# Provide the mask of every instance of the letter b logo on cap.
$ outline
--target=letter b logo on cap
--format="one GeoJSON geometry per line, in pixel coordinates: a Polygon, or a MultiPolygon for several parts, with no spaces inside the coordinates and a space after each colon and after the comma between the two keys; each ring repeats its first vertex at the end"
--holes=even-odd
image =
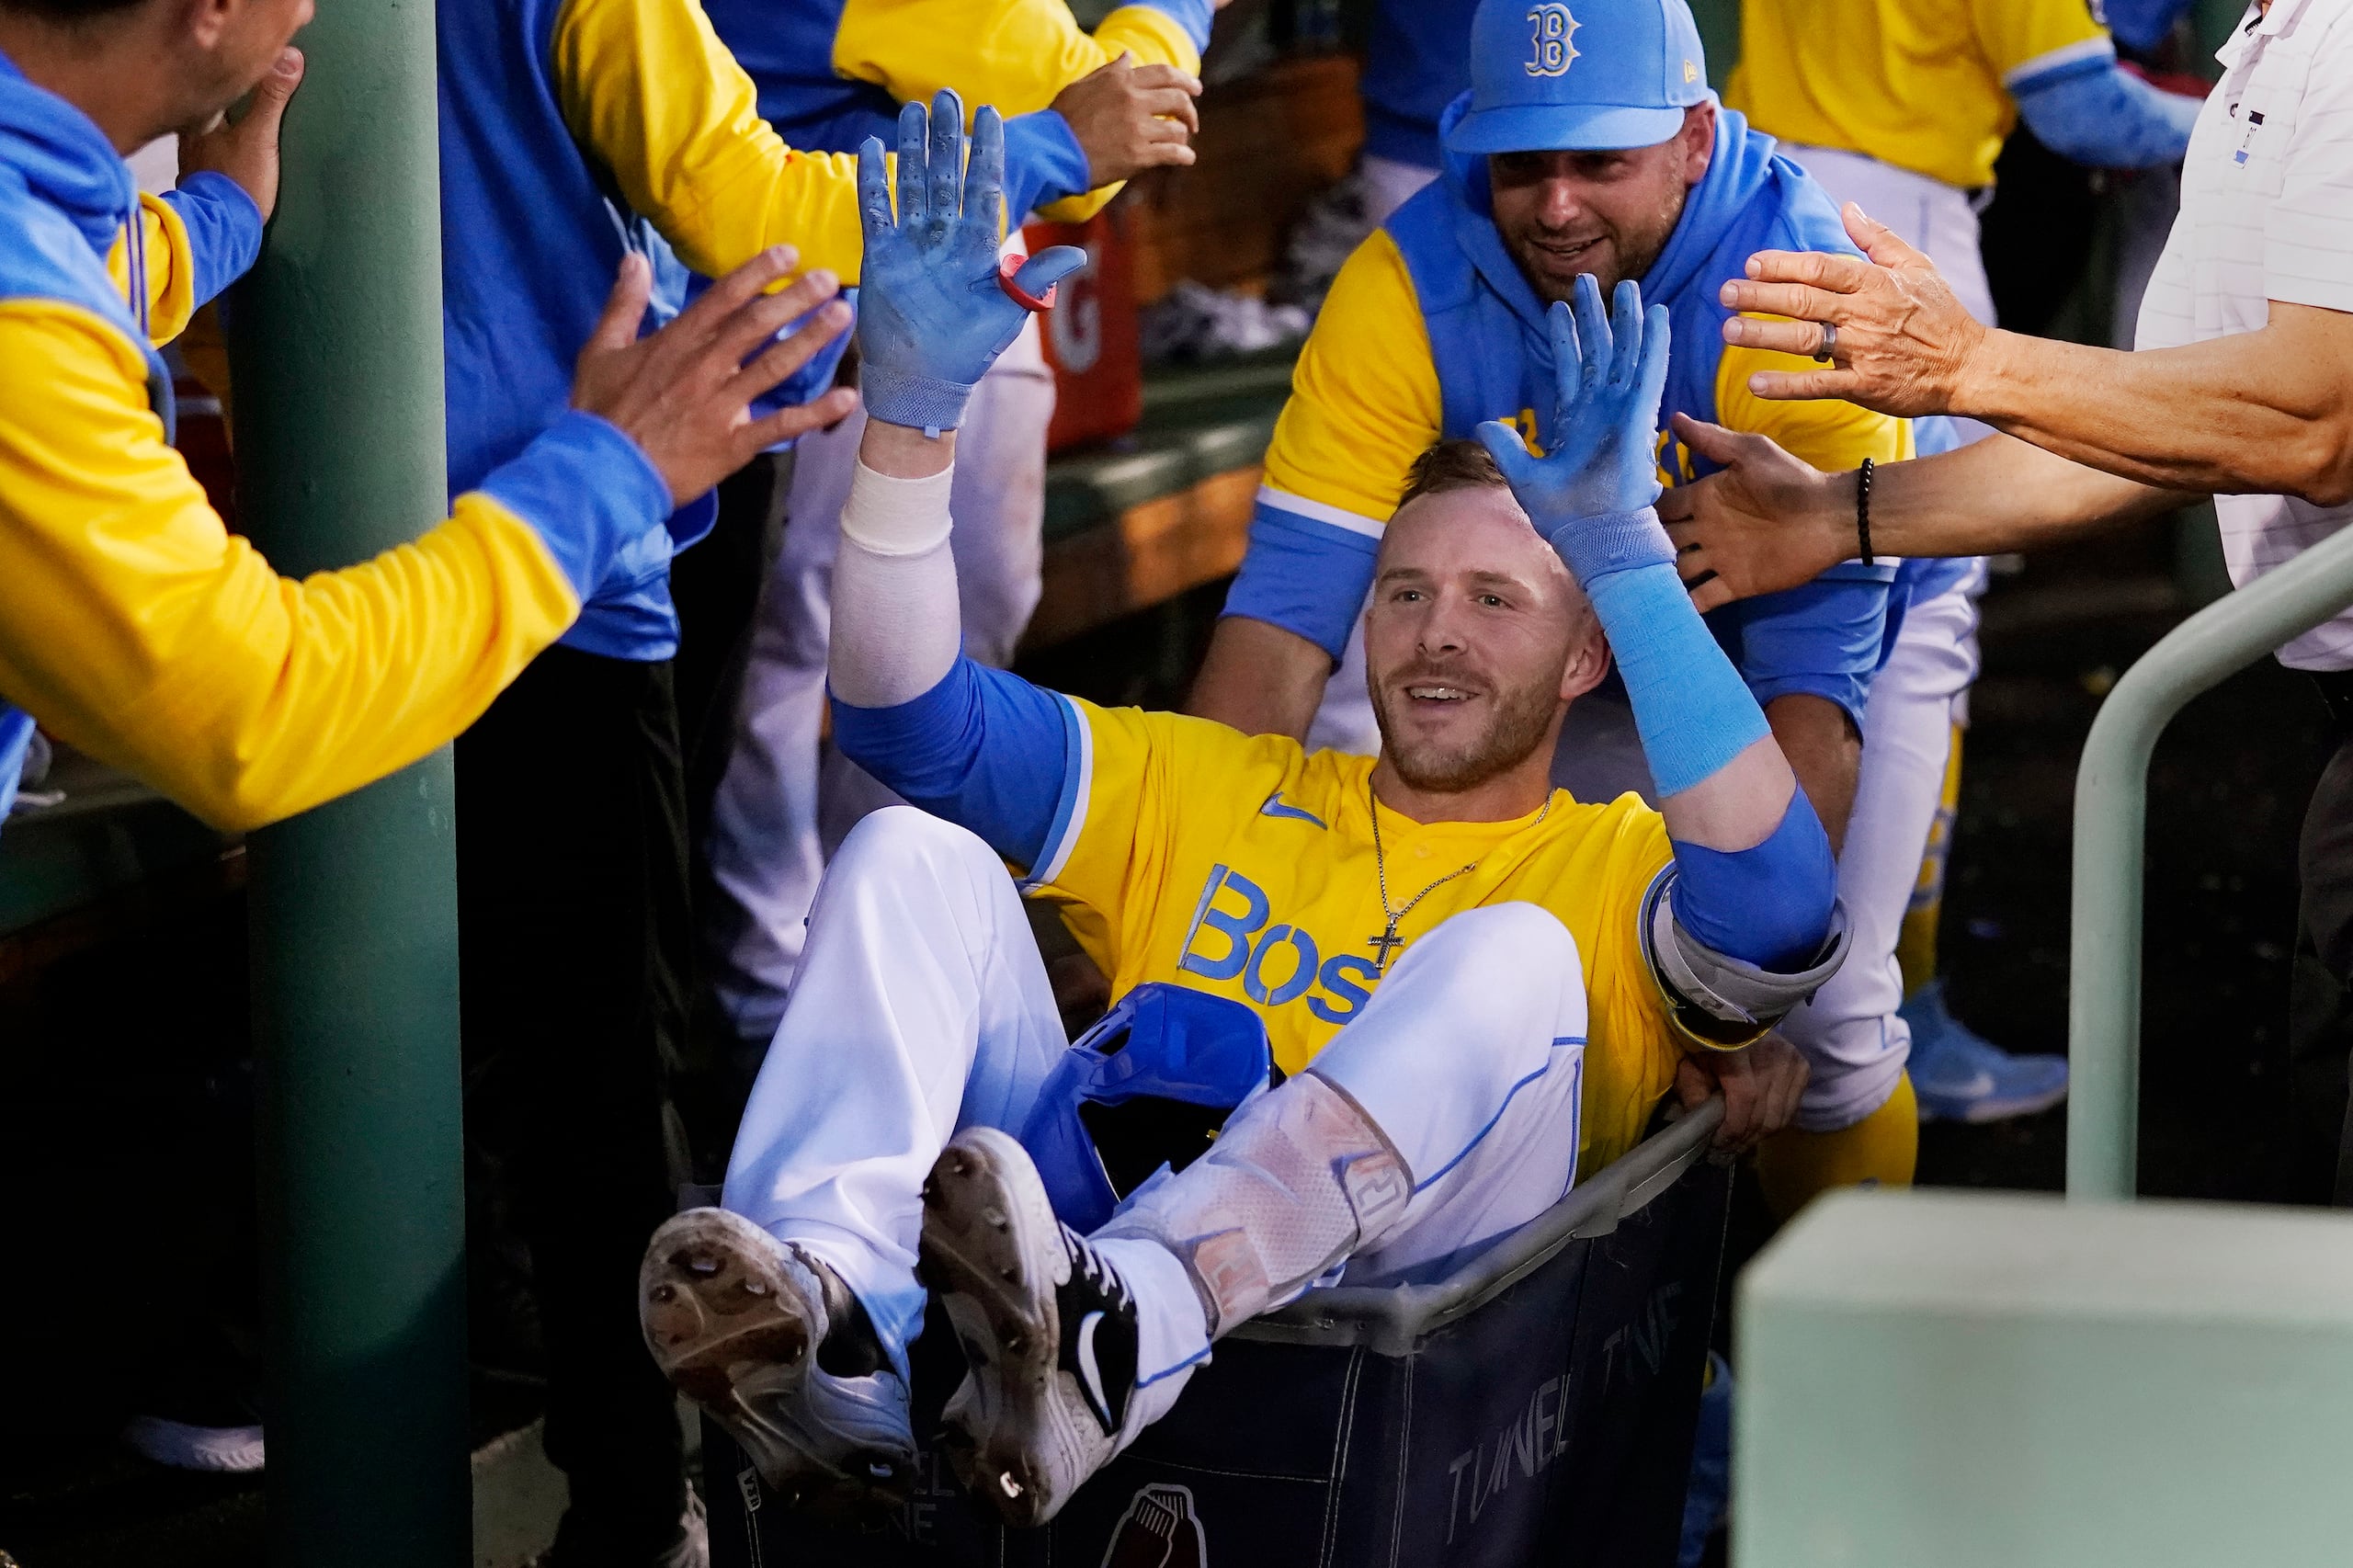
{"type": "Polygon", "coordinates": [[[1569,40],[1579,26],[1565,4],[1552,3],[1539,6],[1528,12],[1526,18],[1532,28],[1531,57],[1525,68],[1529,76],[1557,77],[1563,74],[1578,52],[1569,40]]]}

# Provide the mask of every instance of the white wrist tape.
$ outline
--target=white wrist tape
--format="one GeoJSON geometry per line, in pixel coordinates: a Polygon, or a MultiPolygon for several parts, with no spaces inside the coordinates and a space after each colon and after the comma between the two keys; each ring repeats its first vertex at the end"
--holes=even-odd
{"type": "Polygon", "coordinates": [[[887,477],[859,463],[840,516],[841,543],[834,567],[828,676],[832,695],[855,707],[893,707],[928,692],[952,668],[961,647],[961,628],[950,536],[949,498],[952,469],[928,478],[910,480],[887,477]]]}
{"type": "Polygon", "coordinates": [[[869,468],[862,460],[858,463],[847,500],[839,516],[842,536],[881,556],[921,554],[949,539],[951,528],[950,507],[953,464],[937,474],[918,479],[893,478],[869,468]]]}

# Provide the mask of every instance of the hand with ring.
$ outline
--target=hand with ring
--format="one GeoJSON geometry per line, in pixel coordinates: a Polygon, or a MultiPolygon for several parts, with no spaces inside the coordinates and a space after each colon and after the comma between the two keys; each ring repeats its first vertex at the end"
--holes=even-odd
{"type": "Polygon", "coordinates": [[[1850,202],[1841,213],[1847,233],[1868,258],[1817,252],[1762,251],[1748,259],[1745,278],[1724,282],[1719,300],[1736,312],[1722,327],[1726,344],[1810,357],[1823,369],[1758,372],[1748,379],[1752,392],[1771,399],[1841,398],[1883,414],[1903,416],[1976,413],[1969,404],[1972,370],[1999,341],[1989,328],[1972,316],[1927,258],[1850,202]]]}

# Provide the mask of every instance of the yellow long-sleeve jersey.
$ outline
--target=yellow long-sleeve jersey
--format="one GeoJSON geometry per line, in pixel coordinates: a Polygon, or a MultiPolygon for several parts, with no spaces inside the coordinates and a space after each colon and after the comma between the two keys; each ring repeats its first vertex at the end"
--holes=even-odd
{"type": "Polygon", "coordinates": [[[595,489],[591,509],[654,528],[669,504],[656,473],[618,431],[587,417],[484,493],[460,496],[447,521],[374,561],[297,581],[278,574],[245,540],[231,536],[165,436],[161,364],[153,352],[256,253],[260,213],[221,176],[195,176],[169,199],[141,201],[137,245],[130,244],[131,176],[93,123],[12,72],[0,72],[0,228],[21,238],[0,252],[0,694],[74,746],[131,771],[221,828],[244,829],[295,812],[381,777],[449,740],[578,613],[582,590],[531,515],[533,495],[595,489]]]}

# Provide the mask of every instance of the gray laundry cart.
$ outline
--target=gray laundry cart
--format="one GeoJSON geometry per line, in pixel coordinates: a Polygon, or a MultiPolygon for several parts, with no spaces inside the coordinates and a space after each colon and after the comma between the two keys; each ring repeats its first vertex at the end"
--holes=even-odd
{"type": "MultiPolygon", "coordinates": [[[[721,1429],[703,1423],[713,1568],[1516,1568],[1533,1563],[1661,1568],[1673,1562],[1722,1250],[1730,1172],[1703,1157],[1722,1108],[1713,1100],[1644,1142],[1451,1277],[1430,1285],[1322,1290],[1237,1329],[1195,1377],[1174,1411],[1094,1480],[1044,1529],[1009,1530],[964,1498],[944,1460],[927,1452],[915,1495],[897,1518],[865,1532],[824,1528],[779,1506],[721,1429]]],[[[915,1346],[916,1431],[927,1434],[964,1369],[943,1319],[915,1346]]]]}

